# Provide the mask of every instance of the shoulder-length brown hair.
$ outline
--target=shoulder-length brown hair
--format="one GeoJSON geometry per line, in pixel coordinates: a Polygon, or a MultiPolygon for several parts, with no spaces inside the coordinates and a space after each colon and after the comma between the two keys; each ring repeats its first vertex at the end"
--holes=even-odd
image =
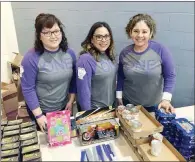
{"type": "Polygon", "coordinates": [[[46,14],[42,13],[40,14],[36,17],[35,24],[35,40],[34,45],[35,51],[39,52],[41,55],[44,51],[44,47],[42,41],[40,39],[40,32],[41,34],[42,30],[44,27],[48,28],[52,28],[54,24],[56,24],[57,23],[59,27],[62,34],[62,40],[60,44],[59,43],[59,47],[60,47],[62,51],[66,52],[66,51],[68,48],[68,44],[67,39],[64,32],[63,28],[64,26],[61,22],[55,15],[51,14],[46,14]]]}
{"type": "Polygon", "coordinates": [[[113,38],[112,31],[109,25],[105,22],[98,22],[94,23],[90,29],[88,34],[84,41],[81,44],[81,45],[83,49],[80,53],[80,55],[81,55],[88,52],[89,53],[94,57],[96,61],[99,61],[99,56],[101,53],[91,42],[92,39],[95,32],[97,28],[102,27],[106,27],[109,32],[111,39],[110,38],[110,42],[111,40],[110,45],[106,51],[105,51],[107,55],[111,61],[115,61],[114,52],[114,43],[113,38]]]}

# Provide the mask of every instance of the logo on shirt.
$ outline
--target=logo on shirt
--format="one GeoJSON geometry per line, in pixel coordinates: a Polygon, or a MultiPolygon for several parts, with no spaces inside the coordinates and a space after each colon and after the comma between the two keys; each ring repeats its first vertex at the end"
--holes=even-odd
{"type": "Polygon", "coordinates": [[[22,77],[24,70],[23,66],[21,64],[20,66],[20,77],[22,77]]]}
{"type": "Polygon", "coordinates": [[[83,80],[83,79],[86,74],[85,68],[78,67],[78,78],[82,80],[83,80]]]}

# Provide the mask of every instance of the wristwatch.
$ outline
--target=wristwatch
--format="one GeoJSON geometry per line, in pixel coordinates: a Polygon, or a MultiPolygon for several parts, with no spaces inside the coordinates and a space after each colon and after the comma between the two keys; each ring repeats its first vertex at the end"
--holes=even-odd
{"type": "Polygon", "coordinates": [[[44,115],[42,114],[35,116],[36,119],[38,119],[42,116],[44,115]]]}

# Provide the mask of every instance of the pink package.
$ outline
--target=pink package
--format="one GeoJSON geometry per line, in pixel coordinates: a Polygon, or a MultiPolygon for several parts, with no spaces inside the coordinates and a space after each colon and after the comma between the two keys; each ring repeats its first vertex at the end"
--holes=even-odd
{"type": "Polygon", "coordinates": [[[71,112],[68,110],[62,110],[64,111],[59,111],[48,113],[46,114],[47,120],[48,137],[48,141],[50,146],[56,146],[65,145],[71,143],[71,133],[70,116],[71,112]]]}

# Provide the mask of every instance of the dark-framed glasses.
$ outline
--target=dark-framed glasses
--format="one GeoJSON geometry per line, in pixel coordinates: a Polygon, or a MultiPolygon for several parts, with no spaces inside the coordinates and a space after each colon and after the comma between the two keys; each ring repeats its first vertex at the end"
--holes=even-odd
{"type": "Polygon", "coordinates": [[[95,37],[97,41],[103,41],[103,39],[106,40],[106,41],[111,39],[111,36],[109,34],[103,35],[98,34],[96,35],[94,34],[93,36],[95,37]]]}
{"type": "Polygon", "coordinates": [[[45,32],[40,32],[44,34],[44,36],[49,37],[51,37],[53,33],[55,36],[59,36],[61,33],[61,31],[60,30],[56,30],[52,32],[51,31],[45,32]]]}

